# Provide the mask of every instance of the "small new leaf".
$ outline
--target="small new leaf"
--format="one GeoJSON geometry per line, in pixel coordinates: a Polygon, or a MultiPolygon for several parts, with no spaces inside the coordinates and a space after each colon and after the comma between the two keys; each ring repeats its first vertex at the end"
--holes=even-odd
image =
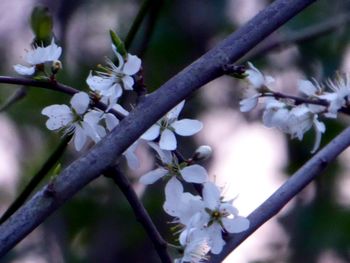
{"type": "Polygon", "coordinates": [[[123,57],[125,60],[127,57],[127,52],[126,50],[123,42],[116,33],[112,30],[110,30],[110,35],[112,42],[115,46],[117,49],[118,53],[120,53],[123,57]]]}
{"type": "Polygon", "coordinates": [[[35,38],[33,42],[33,44],[40,46],[44,45],[45,46],[50,44],[52,37],[53,20],[48,8],[42,6],[38,6],[33,9],[30,20],[31,27],[35,36],[35,38]]]}

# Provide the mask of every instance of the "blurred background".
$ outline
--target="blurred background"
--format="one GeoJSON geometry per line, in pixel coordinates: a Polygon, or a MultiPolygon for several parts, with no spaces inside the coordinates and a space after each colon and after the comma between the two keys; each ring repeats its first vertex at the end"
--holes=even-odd
{"type": "MultiPolygon", "coordinates": [[[[181,116],[197,118],[204,123],[204,129],[192,139],[179,139],[181,152],[189,157],[199,144],[210,144],[214,150],[212,158],[204,164],[208,169],[212,180],[220,186],[226,198],[236,198],[235,203],[241,214],[246,216],[258,206],[304,163],[310,158],[314,137],[312,131],[308,132],[302,142],[291,140],[277,130],[265,128],[261,123],[261,108],[246,115],[237,110],[244,83],[229,77],[222,77],[208,84],[190,97],[181,116]]],[[[14,248],[1,262],[26,263],[59,263],[160,262],[153,247],[120,191],[110,179],[102,177],[90,184],[14,248]]],[[[276,217],[264,225],[224,261],[237,263],[275,263],[280,262],[335,263],[350,262],[350,152],[346,150],[317,180],[312,183],[280,212],[276,217]]],[[[1,0],[0,41],[0,75],[17,76],[11,65],[24,62],[23,58],[34,37],[29,25],[29,19],[33,8],[39,5],[48,7],[54,19],[54,33],[56,40],[63,48],[63,69],[58,76],[58,81],[81,90],[88,90],[85,80],[91,70],[104,61],[106,56],[112,57],[108,30],[113,29],[124,39],[143,1],[109,0],[100,1],[94,0],[57,1],[41,0],[1,0]]],[[[200,0],[154,0],[144,21],[129,50],[143,59],[144,79],[150,93],[179,71],[237,29],[271,2],[263,0],[200,0]]],[[[350,51],[349,40],[350,2],[345,0],[320,0],[275,32],[241,62],[251,61],[262,71],[277,78],[275,89],[290,94],[297,94],[296,86],[297,80],[314,78],[323,82],[337,72],[350,72],[350,51]]],[[[0,211],[3,213],[57,146],[61,135],[47,131],[45,125],[46,118],[40,114],[43,107],[53,104],[70,102],[68,95],[37,88],[26,88],[24,98],[5,111],[0,112],[0,211]]],[[[148,211],[166,240],[173,240],[168,217],[162,209],[164,182],[159,182],[146,189],[137,183],[138,177],[154,167],[154,161],[147,148],[141,145],[137,151],[143,166],[136,171],[125,170],[148,211]]],[[[341,116],[338,121],[325,120],[327,129],[321,144],[326,144],[350,122],[348,116],[341,116]]],[[[19,86],[0,84],[0,103],[4,104],[19,86]]],[[[61,159],[62,167],[66,166],[80,155],[70,146],[61,159]]],[[[124,107],[131,109],[130,98],[124,101],[124,107]]]]}

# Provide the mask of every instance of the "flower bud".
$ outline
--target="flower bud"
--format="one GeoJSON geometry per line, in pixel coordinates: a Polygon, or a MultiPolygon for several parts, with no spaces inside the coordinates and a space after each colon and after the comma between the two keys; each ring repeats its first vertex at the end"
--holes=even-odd
{"type": "Polygon", "coordinates": [[[52,63],[51,69],[53,74],[57,74],[57,73],[61,68],[62,70],[62,65],[61,61],[57,60],[54,60],[52,63]]]}
{"type": "Polygon", "coordinates": [[[195,161],[205,160],[209,158],[212,154],[212,148],[210,146],[206,145],[201,145],[203,146],[198,147],[193,155],[192,159],[195,161]]]}

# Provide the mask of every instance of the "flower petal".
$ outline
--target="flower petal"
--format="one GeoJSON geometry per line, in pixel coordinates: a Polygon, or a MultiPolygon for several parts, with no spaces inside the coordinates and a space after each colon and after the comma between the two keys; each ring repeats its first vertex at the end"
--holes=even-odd
{"type": "Polygon", "coordinates": [[[208,177],[207,171],[201,166],[196,164],[185,167],[181,170],[181,174],[184,179],[186,182],[197,183],[203,183],[207,181],[208,177]]]}
{"type": "Polygon", "coordinates": [[[151,171],[145,174],[140,178],[139,182],[146,185],[151,184],[152,184],[158,180],[159,179],[166,175],[168,171],[166,169],[162,168],[158,168],[156,169],[151,171]]]}
{"type": "Polygon", "coordinates": [[[157,124],[155,124],[151,126],[141,137],[142,139],[151,141],[155,139],[159,136],[160,132],[160,126],[157,124]]]}
{"type": "Polygon", "coordinates": [[[24,66],[19,64],[13,66],[15,71],[19,74],[22,75],[33,75],[35,72],[35,66],[29,67],[24,66]]]}
{"type": "Polygon", "coordinates": [[[250,223],[248,219],[244,217],[238,216],[234,218],[222,218],[222,222],[226,230],[230,233],[239,233],[244,231],[248,229],[250,225],[250,223]]]}
{"type": "Polygon", "coordinates": [[[176,121],[170,125],[172,126],[175,130],[176,133],[182,136],[190,136],[198,132],[203,128],[203,124],[199,121],[198,120],[186,119],[181,119],[183,120],[176,121]]]}
{"type": "Polygon", "coordinates": [[[259,94],[257,94],[252,97],[247,98],[240,101],[239,103],[240,107],[240,111],[243,112],[248,112],[257,106],[258,102],[258,100],[259,94]]]}
{"type": "Polygon", "coordinates": [[[299,91],[303,93],[308,96],[315,96],[317,91],[318,91],[317,87],[310,81],[306,80],[299,80],[298,85],[298,87],[299,91]]]}
{"type": "Polygon", "coordinates": [[[41,113],[44,115],[48,116],[49,118],[46,123],[47,128],[50,130],[56,130],[66,126],[73,121],[73,115],[70,108],[66,105],[59,105],[55,104],[44,108],[41,113]]]}
{"type": "Polygon", "coordinates": [[[81,126],[77,125],[75,126],[74,135],[74,145],[76,150],[79,151],[82,149],[86,142],[87,138],[87,137],[84,131],[81,126]]]}
{"type": "Polygon", "coordinates": [[[159,145],[156,143],[152,142],[148,142],[148,145],[156,151],[161,160],[163,164],[168,164],[172,163],[172,155],[171,151],[164,150],[160,149],[159,145]]]}
{"type": "Polygon", "coordinates": [[[115,115],[110,113],[106,113],[105,116],[105,120],[108,131],[110,131],[119,124],[119,121],[115,115]]]}
{"type": "Polygon", "coordinates": [[[90,101],[88,94],[84,92],[79,92],[75,94],[74,94],[70,102],[73,108],[77,113],[81,115],[87,111],[90,101]]]}
{"type": "Polygon", "coordinates": [[[129,168],[134,170],[139,168],[140,166],[140,164],[138,158],[135,153],[136,147],[137,149],[138,143],[140,141],[137,141],[131,145],[123,154],[125,156],[127,163],[129,167],[129,168]]]}
{"type": "Polygon", "coordinates": [[[133,90],[134,80],[132,77],[125,75],[127,76],[123,76],[122,79],[124,85],[124,89],[127,90],[133,90]]]}
{"type": "Polygon", "coordinates": [[[185,102],[185,100],[181,101],[180,103],[167,113],[166,117],[170,120],[177,119],[184,106],[185,102]]]}
{"type": "Polygon", "coordinates": [[[163,206],[165,212],[172,216],[177,217],[179,216],[179,212],[181,212],[178,210],[179,204],[179,200],[181,200],[181,196],[183,195],[183,187],[181,183],[175,178],[177,177],[172,177],[168,182],[165,187],[165,198],[166,200],[163,206]]]}
{"type": "Polygon", "coordinates": [[[220,192],[217,186],[211,182],[206,182],[205,184],[204,182],[203,193],[203,199],[206,204],[206,206],[212,210],[217,209],[219,206],[221,201],[220,198],[220,192]]]}
{"type": "Polygon", "coordinates": [[[177,147],[177,142],[174,133],[168,129],[165,129],[161,134],[159,144],[160,148],[164,150],[175,150],[177,147]]]}
{"type": "Polygon", "coordinates": [[[128,54],[126,63],[124,65],[123,72],[128,75],[133,75],[139,71],[141,66],[141,59],[139,58],[135,55],[128,54]]]}

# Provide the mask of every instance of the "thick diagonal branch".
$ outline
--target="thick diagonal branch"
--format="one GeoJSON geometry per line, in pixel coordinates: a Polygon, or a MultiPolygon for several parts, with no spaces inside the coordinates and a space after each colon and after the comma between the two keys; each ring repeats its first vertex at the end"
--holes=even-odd
{"type": "Polygon", "coordinates": [[[4,255],[14,246],[47,218],[52,213],[81,189],[108,169],[115,161],[117,157],[121,154],[148,128],[182,100],[208,82],[220,76],[223,72],[222,68],[226,64],[235,62],[276,29],[316,0],[277,0],[261,12],[249,22],[215,47],[183,70],[163,85],[155,92],[145,98],[127,117],[122,120],[118,126],[99,143],[94,146],[91,150],[70,165],[54,180],[37,193],[21,208],[4,223],[0,227],[0,256],[4,255]]]}

